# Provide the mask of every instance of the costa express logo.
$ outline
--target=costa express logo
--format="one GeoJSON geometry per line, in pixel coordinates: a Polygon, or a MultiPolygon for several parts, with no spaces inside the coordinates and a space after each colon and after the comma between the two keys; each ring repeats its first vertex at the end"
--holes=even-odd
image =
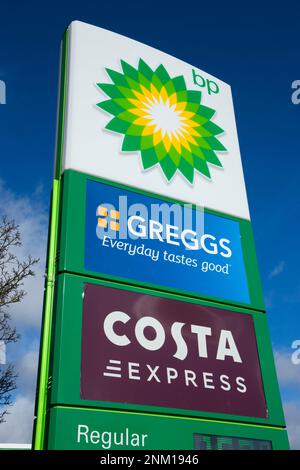
{"type": "MultiPolygon", "coordinates": [[[[118,311],[113,311],[105,317],[103,325],[105,336],[111,344],[120,347],[125,347],[133,343],[137,351],[142,348],[147,351],[163,351],[166,340],[166,335],[170,335],[173,346],[174,353],[169,352],[170,356],[182,361],[187,358],[191,344],[196,341],[198,346],[195,359],[208,358],[207,339],[215,334],[214,340],[217,346],[214,360],[219,361],[226,361],[229,357],[234,362],[241,364],[242,360],[232,333],[230,330],[221,329],[218,335],[210,327],[195,323],[190,325],[184,322],[175,322],[166,330],[162,323],[156,318],[152,316],[143,316],[135,322],[126,312],[118,311]],[[146,330],[153,332],[152,338],[147,335],[146,330]],[[186,331],[183,333],[184,326],[186,331]]],[[[159,373],[159,365],[152,366],[147,363],[142,373],[139,363],[129,362],[126,366],[126,373],[129,380],[141,380],[143,374],[145,380],[149,382],[153,380],[158,383],[164,382],[170,385],[179,378],[179,372],[177,368],[167,367],[159,373]]],[[[201,379],[194,370],[184,369],[182,379],[186,387],[193,386],[198,388],[199,380],[203,381],[203,387],[211,388],[212,382],[212,374],[208,372],[203,372],[201,379]]],[[[110,367],[117,364],[121,365],[121,361],[111,360],[103,375],[107,377],[121,377],[121,367],[110,367]]],[[[247,389],[244,377],[235,377],[234,386],[239,393],[245,393],[247,389]]],[[[219,378],[219,387],[228,392],[232,386],[229,382],[229,377],[223,374],[219,378]]]]}
{"type": "Polygon", "coordinates": [[[86,284],[84,294],[81,383],[81,399],[110,401],[220,412],[266,417],[266,409],[257,351],[253,321],[251,315],[213,308],[181,301],[96,285],[86,284]]]}
{"type": "MultiPolygon", "coordinates": [[[[108,100],[98,103],[98,107],[114,116],[105,128],[123,135],[122,151],[126,152],[139,151],[144,170],[159,164],[168,182],[178,170],[189,182],[193,184],[195,170],[205,177],[210,178],[209,164],[223,167],[216,153],[227,150],[216,136],[225,132],[212,119],[215,113],[214,109],[201,104],[202,93],[197,90],[188,90],[183,76],[171,77],[165,67],[161,64],[153,71],[146,62],[140,59],[137,69],[121,59],[122,72],[106,69],[112,83],[97,83],[98,87],[108,96],[108,100]]],[[[195,85],[202,87],[206,86],[209,94],[219,92],[218,86],[214,81],[206,80],[193,70],[193,80],[195,85]]]]}

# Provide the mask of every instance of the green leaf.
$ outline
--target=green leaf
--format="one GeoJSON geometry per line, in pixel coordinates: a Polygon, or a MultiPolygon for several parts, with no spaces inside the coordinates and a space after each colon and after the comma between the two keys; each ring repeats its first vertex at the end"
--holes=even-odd
{"type": "Polygon", "coordinates": [[[174,88],[175,88],[177,92],[184,90],[186,91],[186,86],[185,81],[183,76],[178,76],[174,78],[173,79],[174,88]]]}
{"type": "Polygon", "coordinates": [[[148,79],[148,78],[143,75],[143,74],[139,72],[138,79],[139,83],[145,87],[146,89],[150,90],[151,83],[148,79]]]}
{"type": "Polygon", "coordinates": [[[159,144],[155,146],[155,150],[157,155],[158,161],[161,161],[167,154],[167,152],[163,143],[161,141],[159,144]]]}
{"type": "Polygon", "coordinates": [[[192,147],[192,152],[195,157],[199,157],[201,159],[205,161],[206,159],[204,152],[206,150],[199,148],[201,147],[195,146],[192,147]]]}
{"type": "Polygon", "coordinates": [[[138,71],[144,75],[150,82],[152,81],[153,73],[154,73],[150,67],[141,59],[139,61],[138,67],[138,71]]]}
{"type": "MultiPolygon", "coordinates": [[[[199,128],[196,128],[197,132],[199,132],[200,136],[203,137],[210,137],[212,136],[211,132],[207,131],[203,125],[199,128]]],[[[195,137],[196,141],[199,137],[195,137]]]]}
{"type": "Polygon", "coordinates": [[[181,159],[183,158],[188,161],[189,157],[191,154],[190,150],[186,149],[183,145],[181,148],[181,159]]]}
{"type": "MultiPolygon", "coordinates": [[[[196,139],[198,144],[201,149],[206,149],[210,150],[211,148],[210,144],[207,141],[208,137],[206,138],[204,138],[200,137],[202,138],[197,137],[197,139],[196,139]]],[[[200,131],[201,133],[201,130],[200,131]]]]}
{"type": "Polygon", "coordinates": [[[141,154],[143,166],[144,169],[147,169],[158,163],[156,153],[152,147],[151,149],[143,150],[142,149],[141,154]]]}
{"type": "Polygon", "coordinates": [[[119,86],[121,87],[117,87],[120,91],[122,95],[123,96],[127,98],[135,98],[135,96],[132,90],[126,86],[127,87],[119,86]]]}
{"type": "Polygon", "coordinates": [[[186,90],[182,90],[184,91],[179,91],[178,93],[178,90],[176,94],[177,96],[177,100],[179,103],[183,103],[187,104],[187,94],[186,90]]]}
{"type": "Polygon", "coordinates": [[[127,85],[125,76],[122,74],[118,72],[111,69],[106,68],[106,71],[113,82],[118,86],[125,86],[127,85]]]}
{"type": "Polygon", "coordinates": [[[200,173],[207,177],[207,178],[211,178],[210,172],[206,162],[203,160],[199,158],[195,157],[194,161],[195,169],[200,173]]]}
{"type": "Polygon", "coordinates": [[[152,79],[152,83],[156,88],[159,92],[160,91],[163,85],[163,84],[159,78],[156,74],[154,74],[152,79]]]}
{"type": "Polygon", "coordinates": [[[177,169],[177,167],[172,160],[169,155],[167,155],[160,161],[160,165],[168,181],[173,177],[177,169]]]}
{"type": "Polygon", "coordinates": [[[188,90],[187,93],[187,101],[190,103],[196,103],[199,105],[201,102],[202,92],[193,90],[188,90]]]}
{"type": "Polygon", "coordinates": [[[158,77],[163,85],[167,83],[170,79],[170,77],[167,71],[163,65],[161,64],[155,71],[155,73],[158,77]]]}
{"type": "Polygon", "coordinates": [[[223,133],[224,131],[223,129],[211,121],[208,121],[202,126],[212,134],[210,135],[217,135],[223,133]]]}
{"type": "Polygon", "coordinates": [[[222,164],[218,158],[214,151],[211,151],[204,149],[202,150],[206,160],[210,163],[216,166],[221,167],[222,167],[222,164]]]}
{"type": "Polygon", "coordinates": [[[129,77],[127,77],[127,81],[129,88],[135,90],[139,92],[141,91],[140,86],[140,84],[136,81],[132,79],[129,77]]]}
{"type": "Polygon", "coordinates": [[[182,152],[182,156],[185,161],[191,166],[193,167],[194,163],[193,157],[191,153],[192,152],[187,151],[183,151],[185,152],[182,152]]]}
{"type": "Polygon", "coordinates": [[[214,137],[208,137],[204,140],[206,140],[210,146],[211,149],[219,151],[225,151],[227,150],[224,146],[219,140],[214,137]]]}
{"type": "Polygon", "coordinates": [[[180,171],[190,183],[193,183],[194,177],[194,169],[183,157],[180,162],[179,169],[180,171]]]}
{"type": "Polygon", "coordinates": [[[119,133],[124,134],[126,133],[128,128],[130,125],[131,124],[127,122],[116,117],[115,117],[107,124],[105,128],[119,133]]]}
{"type": "Polygon", "coordinates": [[[107,95],[111,98],[113,99],[118,98],[122,98],[123,96],[122,92],[113,84],[104,84],[98,83],[97,86],[107,95]]]}
{"type": "Polygon", "coordinates": [[[133,136],[125,135],[124,140],[123,138],[122,149],[124,151],[135,151],[140,150],[141,146],[141,138],[136,136],[133,136]]]}
{"type": "Polygon", "coordinates": [[[138,71],[132,66],[123,60],[121,60],[121,64],[123,71],[126,76],[130,77],[134,80],[138,81],[138,71]]]}
{"type": "Polygon", "coordinates": [[[97,104],[97,106],[104,110],[105,111],[115,116],[124,111],[124,110],[117,102],[117,101],[112,100],[108,100],[97,104]]]}
{"type": "Polygon", "coordinates": [[[114,99],[114,102],[120,106],[121,108],[122,106],[123,111],[133,107],[133,105],[129,102],[127,98],[125,98],[121,97],[123,98],[118,98],[114,99]]]}
{"type": "Polygon", "coordinates": [[[179,165],[179,161],[180,163],[181,156],[178,152],[175,147],[171,146],[170,150],[169,151],[169,155],[173,162],[178,168],[179,165]]]}
{"type": "Polygon", "coordinates": [[[206,106],[200,105],[199,108],[199,112],[198,110],[199,115],[206,117],[208,120],[212,118],[212,117],[215,113],[215,110],[206,106]]]}
{"type": "Polygon", "coordinates": [[[118,118],[128,122],[130,126],[133,122],[137,117],[129,111],[127,110],[122,110],[122,111],[118,116],[118,118]]]}
{"type": "MultiPolygon", "coordinates": [[[[208,120],[205,116],[198,115],[200,114],[195,114],[192,118],[192,120],[196,122],[202,127],[203,124],[209,121],[208,120]]],[[[190,105],[189,103],[186,109],[188,111],[190,111],[190,105]]]]}
{"type": "Polygon", "coordinates": [[[141,136],[141,150],[146,150],[152,148],[153,148],[153,139],[152,135],[150,135],[145,136],[141,136]]]}
{"type": "Polygon", "coordinates": [[[127,135],[134,136],[139,136],[140,138],[143,128],[143,126],[140,126],[133,124],[127,129],[127,135]]]}
{"type": "Polygon", "coordinates": [[[166,90],[169,96],[170,96],[176,92],[172,79],[169,80],[169,81],[164,84],[166,90]]]}

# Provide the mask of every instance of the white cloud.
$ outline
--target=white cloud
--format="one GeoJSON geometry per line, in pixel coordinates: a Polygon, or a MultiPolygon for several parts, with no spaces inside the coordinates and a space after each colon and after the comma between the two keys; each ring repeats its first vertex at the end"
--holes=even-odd
{"type": "Polygon", "coordinates": [[[38,361],[38,351],[30,351],[23,356],[20,361],[17,362],[15,368],[18,375],[17,383],[18,389],[22,390],[22,394],[25,394],[31,396],[35,396],[38,361]]]}
{"type": "Polygon", "coordinates": [[[14,219],[20,228],[22,243],[22,247],[17,248],[15,253],[19,259],[24,259],[29,255],[40,260],[38,264],[34,266],[35,276],[25,280],[24,285],[24,290],[28,293],[21,303],[11,306],[10,310],[13,320],[17,326],[39,328],[41,319],[43,297],[44,275],[47,236],[48,218],[48,209],[41,203],[41,191],[39,187],[30,197],[26,197],[18,195],[6,188],[3,182],[0,179],[0,216],[5,215],[10,219],[14,219]]]}
{"type": "Polygon", "coordinates": [[[285,267],[285,263],[284,261],[280,261],[273,269],[269,274],[268,278],[271,279],[275,277],[276,277],[282,273],[285,267]]]}
{"type": "Polygon", "coordinates": [[[7,422],[0,424],[0,443],[31,443],[34,411],[34,402],[33,397],[18,395],[15,402],[9,409],[10,414],[6,417],[6,421],[7,422]]]}
{"type": "Polygon", "coordinates": [[[22,240],[22,247],[16,248],[15,253],[19,259],[24,259],[29,255],[35,258],[39,258],[40,262],[34,268],[35,276],[26,280],[24,284],[24,289],[27,293],[23,301],[16,305],[11,306],[9,310],[13,322],[22,333],[21,340],[15,345],[10,345],[10,351],[15,359],[15,369],[18,374],[17,385],[17,394],[13,405],[8,408],[9,413],[5,423],[0,424],[0,442],[30,443],[32,435],[38,356],[38,340],[42,309],[44,282],[44,271],[47,240],[48,216],[48,208],[42,203],[42,186],[38,186],[30,196],[22,196],[13,192],[5,187],[4,183],[0,179],[0,217],[5,214],[10,219],[14,219],[19,226],[22,240]]]}
{"type": "Polygon", "coordinates": [[[274,354],[276,367],[277,371],[278,379],[281,385],[286,386],[295,386],[300,388],[300,365],[296,365],[292,363],[292,353],[295,351],[291,349],[290,351],[275,351],[274,354]]]}
{"type": "Polygon", "coordinates": [[[31,443],[34,412],[34,403],[36,387],[37,370],[38,362],[38,351],[29,351],[17,362],[15,368],[19,376],[17,380],[17,385],[20,392],[17,396],[13,404],[8,409],[9,414],[5,417],[6,421],[0,425],[0,443],[31,443]]]}
{"type": "Polygon", "coordinates": [[[294,401],[288,402],[283,404],[287,426],[288,434],[291,448],[295,450],[300,450],[300,401],[294,401]]]}
{"type": "Polygon", "coordinates": [[[5,342],[1,340],[0,343],[0,365],[6,364],[6,346],[5,342]]]}
{"type": "MultiPolygon", "coordinates": [[[[280,383],[281,387],[287,387],[294,392],[299,395],[300,389],[300,365],[293,364],[292,359],[292,354],[294,351],[291,347],[291,351],[283,350],[274,352],[275,361],[279,383],[280,383]]],[[[290,445],[292,449],[300,449],[300,400],[298,401],[292,401],[283,403],[283,405],[286,421],[290,445]]]]}

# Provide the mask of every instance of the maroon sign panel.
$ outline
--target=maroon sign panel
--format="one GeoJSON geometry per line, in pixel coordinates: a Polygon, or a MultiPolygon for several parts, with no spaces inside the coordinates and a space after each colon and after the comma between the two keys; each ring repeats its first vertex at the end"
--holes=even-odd
{"type": "Polygon", "coordinates": [[[267,413],[252,317],[249,315],[151,295],[91,284],[85,284],[83,310],[81,384],[81,399],[124,403],[249,416],[267,418],[267,413]]]}

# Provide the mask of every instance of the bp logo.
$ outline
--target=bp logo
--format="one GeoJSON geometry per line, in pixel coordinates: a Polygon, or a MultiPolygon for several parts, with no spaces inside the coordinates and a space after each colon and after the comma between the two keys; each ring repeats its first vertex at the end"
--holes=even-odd
{"type": "Polygon", "coordinates": [[[201,92],[187,89],[184,77],[178,76],[171,78],[163,64],[153,71],[141,58],[137,69],[121,59],[122,73],[110,69],[106,69],[112,83],[99,83],[98,87],[110,98],[96,105],[113,116],[105,128],[124,135],[122,146],[123,152],[139,151],[141,156],[143,168],[147,169],[159,164],[167,180],[171,180],[177,170],[192,184],[195,170],[206,177],[211,178],[208,164],[223,167],[217,155],[216,151],[226,151],[226,149],[216,137],[225,131],[212,121],[215,110],[201,104],[201,92]]]}

